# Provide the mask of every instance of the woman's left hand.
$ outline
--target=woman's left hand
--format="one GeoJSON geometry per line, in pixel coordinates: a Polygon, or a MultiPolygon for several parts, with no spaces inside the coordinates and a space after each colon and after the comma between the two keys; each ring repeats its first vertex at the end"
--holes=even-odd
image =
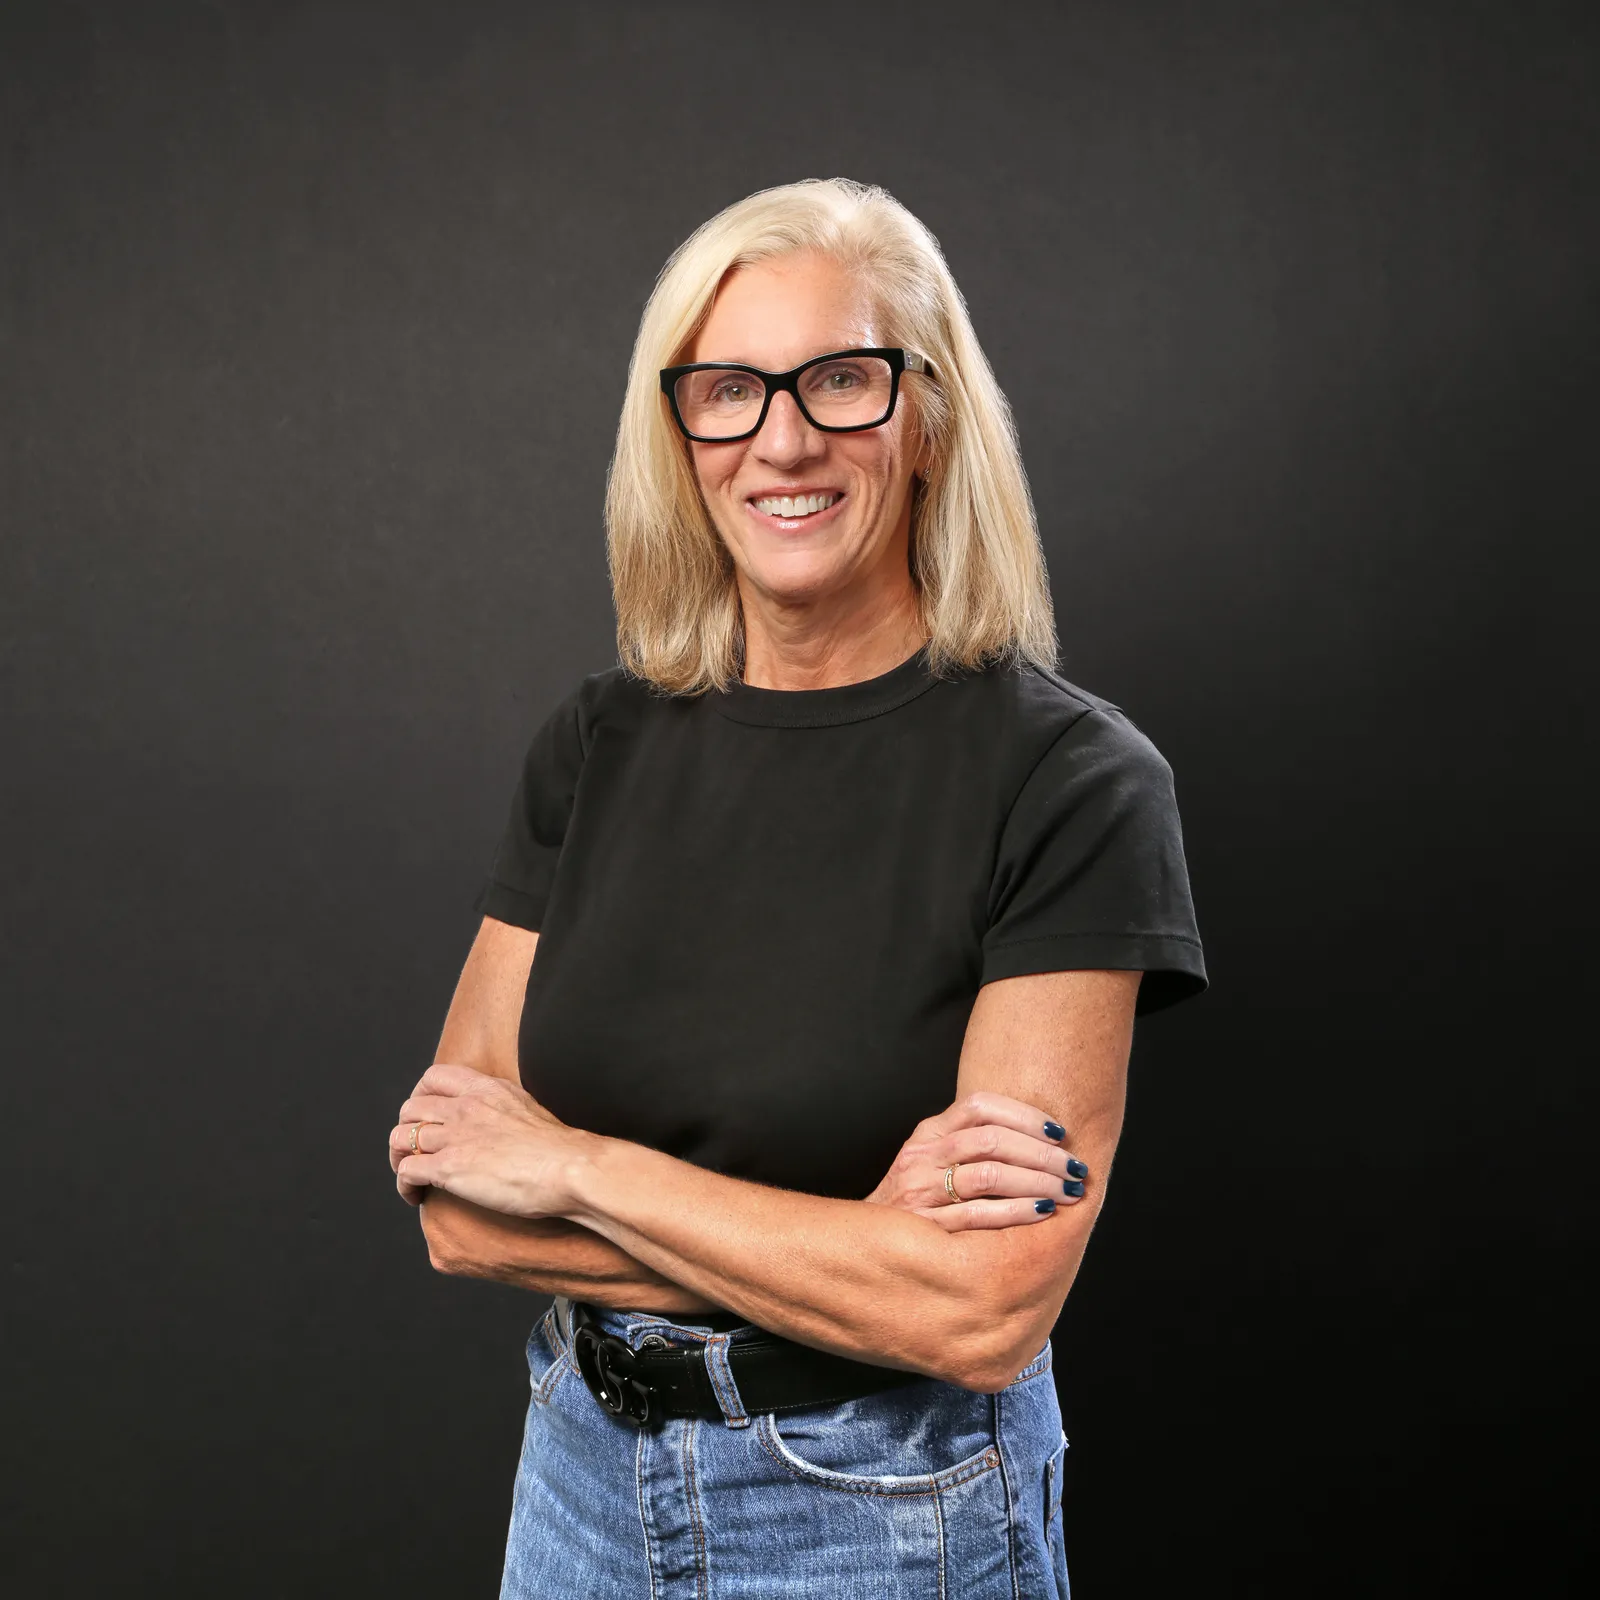
{"type": "Polygon", "coordinates": [[[555,1119],[516,1083],[461,1065],[437,1063],[429,1067],[400,1109],[399,1120],[389,1136],[389,1151],[402,1155],[394,1170],[406,1184],[443,1189],[492,1212],[527,1218],[561,1216],[570,1198],[566,1172],[592,1137],[555,1119]]]}

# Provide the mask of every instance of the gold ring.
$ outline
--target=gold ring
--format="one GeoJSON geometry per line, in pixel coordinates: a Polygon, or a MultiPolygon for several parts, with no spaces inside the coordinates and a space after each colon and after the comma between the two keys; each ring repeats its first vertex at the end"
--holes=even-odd
{"type": "Polygon", "coordinates": [[[412,1128],[410,1138],[410,1152],[415,1155],[425,1153],[420,1150],[418,1140],[420,1129],[425,1124],[417,1121],[412,1128]]]}
{"type": "Polygon", "coordinates": [[[959,1203],[960,1198],[955,1190],[953,1176],[958,1163],[946,1167],[944,1175],[944,1186],[952,1202],[959,1203]]]}

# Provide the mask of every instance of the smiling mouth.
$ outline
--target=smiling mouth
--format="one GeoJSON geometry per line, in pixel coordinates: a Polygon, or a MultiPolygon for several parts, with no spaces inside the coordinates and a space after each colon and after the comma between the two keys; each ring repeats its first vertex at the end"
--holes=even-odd
{"type": "Polygon", "coordinates": [[[840,491],[823,491],[818,493],[807,495],[752,498],[746,503],[755,511],[765,516],[786,521],[799,522],[828,510],[844,497],[840,491]]]}

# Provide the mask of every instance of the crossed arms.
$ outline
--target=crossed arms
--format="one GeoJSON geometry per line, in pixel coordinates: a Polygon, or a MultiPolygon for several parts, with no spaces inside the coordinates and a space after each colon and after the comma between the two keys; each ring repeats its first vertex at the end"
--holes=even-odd
{"type": "MultiPolygon", "coordinates": [[[[984,1090],[1048,1110],[1068,1129],[1068,1143],[1092,1174],[1083,1199],[1033,1223],[952,1231],[925,1215],[895,1205],[806,1195],[728,1177],[626,1141],[594,1139],[566,1216],[526,1219],[483,1209],[439,1188],[426,1190],[420,1216],[435,1269],[611,1305],[687,1313],[725,1305],[773,1332],[860,1360],[917,1371],[977,1390],[998,1391],[1037,1354],[1058,1317],[1104,1197],[1122,1120],[1139,972],[1074,970],[1005,979],[983,986],[973,1007],[958,1069],[957,1102],[984,1090]]],[[[517,1025],[538,935],[485,917],[463,971],[435,1057],[517,1083],[517,1025]]]]}

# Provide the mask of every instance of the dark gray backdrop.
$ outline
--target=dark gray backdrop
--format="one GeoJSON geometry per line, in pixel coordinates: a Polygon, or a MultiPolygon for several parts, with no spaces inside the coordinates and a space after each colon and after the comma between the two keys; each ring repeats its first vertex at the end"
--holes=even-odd
{"type": "Polygon", "coordinates": [[[1592,1246],[1585,1045],[1554,1030],[1590,925],[1575,560],[1594,536],[1594,41],[1579,7],[1391,4],[1023,7],[471,4],[6,5],[0,25],[0,621],[4,698],[8,1441],[16,1471],[1,1548],[17,1594],[493,1594],[526,1395],[522,1343],[542,1301],[434,1275],[385,1169],[384,1132],[437,1039],[526,736],[575,678],[615,660],[598,508],[633,332],[656,270],[694,224],[759,186],[835,173],[885,183],[940,236],[1018,418],[1049,555],[1069,676],[1125,706],[1174,764],[1213,992],[1138,1029],[1128,1129],[1108,1210],[1056,1338],[1070,1450],[1068,1552],[1081,1596],[1561,1593],[1578,1446],[1562,1444],[1588,1336],[1554,1289],[1592,1246]]]}

